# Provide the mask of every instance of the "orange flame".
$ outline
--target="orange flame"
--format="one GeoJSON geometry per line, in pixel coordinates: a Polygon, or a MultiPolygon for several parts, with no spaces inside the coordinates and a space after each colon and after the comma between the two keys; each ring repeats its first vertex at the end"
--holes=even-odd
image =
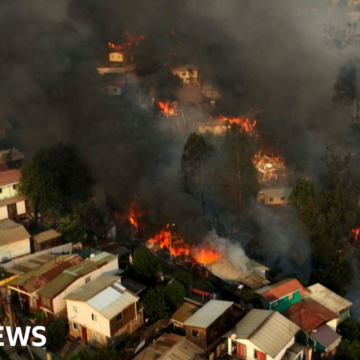
{"type": "Polygon", "coordinates": [[[146,214],[146,211],[140,208],[137,202],[137,196],[135,195],[132,202],[130,203],[129,210],[128,219],[131,225],[137,229],[138,231],[139,226],[138,219],[146,214]]]}
{"type": "Polygon", "coordinates": [[[226,117],[222,115],[220,115],[219,118],[219,120],[223,122],[227,122],[230,124],[236,124],[240,126],[245,132],[251,132],[255,127],[257,122],[256,121],[256,120],[251,121],[249,118],[238,117],[232,118],[226,117]]]}
{"type": "Polygon", "coordinates": [[[196,261],[202,264],[206,264],[211,263],[217,260],[221,257],[221,254],[216,251],[210,247],[206,249],[202,248],[196,251],[198,253],[194,256],[196,260],[196,261]]]}
{"type": "Polygon", "coordinates": [[[132,35],[127,31],[126,32],[125,30],[124,35],[125,42],[121,44],[116,44],[109,42],[108,44],[109,48],[114,50],[117,51],[121,51],[130,50],[134,45],[138,46],[140,41],[143,41],[147,39],[144,35],[140,35],[136,36],[132,35]]]}
{"type": "Polygon", "coordinates": [[[168,118],[171,116],[176,116],[177,114],[177,110],[174,103],[168,102],[163,102],[159,100],[157,103],[158,106],[160,110],[160,113],[167,117],[168,118]]]}
{"type": "Polygon", "coordinates": [[[359,240],[360,232],[360,228],[356,228],[351,230],[351,234],[354,236],[354,240],[358,241],[359,240]]]}

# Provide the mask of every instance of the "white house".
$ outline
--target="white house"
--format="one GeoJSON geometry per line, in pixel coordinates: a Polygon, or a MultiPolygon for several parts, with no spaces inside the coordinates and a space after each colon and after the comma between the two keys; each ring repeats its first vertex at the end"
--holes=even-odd
{"type": "Polygon", "coordinates": [[[225,123],[221,121],[215,120],[213,121],[209,121],[196,123],[194,124],[198,133],[200,134],[204,134],[209,133],[215,135],[224,135],[229,128],[229,126],[225,123]]]}
{"type": "MultiPolygon", "coordinates": [[[[295,340],[295,336],[300,330],[300,328],[278,312],[269,310],[252,309],[241,321],[236,324],[234,328],[229,331],[226,335],[228,339],[228,354],[239,358],[243,360],[281,360],[289,348],[294,349],[295,340]]],[[[302,359],[302,350],[293,359],[302,359]]]]}
{"type": "Polygon", "coordinates": [[[121,283],[121,279],[116,276],[101,276],[95,280],[84,285],[65,297],[70,329],[70,335],[76,338],[81,339],[83,343],[98,343],[104,345],[109,343],[114,344],[118,342],[118,340],[131,334],[141,326],[144,322],[142,309],[138,309],[138,303],[139,297],[125,288],[121,283]]]}
{"type": "Polygon", "coordinates": [[[290,202],[290,196],[292,191],[292,187],[272,187],[270,188],[264,188],[259,191],[258,196],[257,198],[259,202],[263,202],[266,205],[288,205],[290,202]]]}
{"type": "Polygon", "coordinates": [[[0,221],[0,262],[4,262],[20,256],[25,255],[30,253],[30,235],[27,231],[23,225],[16,223],[9,219],[0,221]]]}
{"type": "Polygon", "coordinates": [[[20,180],[21,175],[20,170],[16,169],[12,169],[14,170],[9,170],[2,172],[0,172],[0,200],[6,199],[7,198],[14,197],[18,195],[18,187],[20,180]]]}
{"type": "Polygon", "coordinates": [[[177,76],[178,77],[182,80],[184,84],[197,83],[198,79],[198,71],[196,67],[188,66],[185,66],[181,67],[173,68],[172,71],[173,75],[177,76]]]}
{"type": "Polygon", "coordinates": [[[124,62],[124,56],[121,52],[115,51],[110,53],[109,54],[109,58],[110,62],[113,62],[120,63],[124,62]]]}

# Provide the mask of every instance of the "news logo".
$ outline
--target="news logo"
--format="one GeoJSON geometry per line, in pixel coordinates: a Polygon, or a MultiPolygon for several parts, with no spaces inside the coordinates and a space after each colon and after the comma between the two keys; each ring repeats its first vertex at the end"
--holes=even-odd
{"type": "MultiPolygon", "coordinates": [[[[4,334],[3,332],[5,328],[7,336],[10,346],[15,347],[19,339],[21,346],[27,346],[31,334],[33,339],[34,338],[40,341],[31,341],[31,345],[37,347],[42,347],[46,345],[46,339],[45,335],[40,332],[45,332],[45,326],[34,326],[36,327],[26,326],[25,329],[25,333],[21,327],[17,327],[13,330],[11,326],[0,326],[0,339],[4,339],[4,334]]],[[[5,346],[4,342],[0,342],[0,347],[5,346]]]]}

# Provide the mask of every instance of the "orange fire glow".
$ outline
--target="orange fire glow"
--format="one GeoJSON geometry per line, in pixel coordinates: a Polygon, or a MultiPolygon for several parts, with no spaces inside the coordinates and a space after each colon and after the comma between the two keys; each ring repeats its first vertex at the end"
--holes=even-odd
{"type": "Polygon", "coordinates": [[[351,234],[354,236],[354,240],[358,241],[359,240],[360,232],[360,228],[356,228],[351,230],[351,234]]]}
{"type": "Polygon", "coordinates": [[[230,124],[236,124],[240,126],[245,132],[251,132],[255,127],[257,122],[256,121],[256,120],[251,121],[249,118],[239,117],[231,118],[221,115],[220,114],[219,119],[220,121],[227,122],[230,124]]]}
{"type": "Polygon", "coordinates": [[[128,214],[128,219],[130,223],[134,228],[138,229],[139,227],[138,219],[145,215],[146,213],[146,211],[140,208],[140,207],[137,202],[137,196],[134,196],[133,200],[130,204],[128,214]]]}
{"type": "Polygon", "coordinates": [[[198,262],[202,264],[208,264],[215,261],[221,257],[221,254],[216,251],[210,247],[206,248],[202,248],[194,251],[196,253],[194,257],[196,260],[198,262]]]}
{"type": "Polygon", "coordinates": [[[136,36],[132,35],[127,31],[125,31],[124,34],[124,39],[125,39],[124,43],[120,44],[116,44],[109,42],[108,45],[110,49],[117,51],[124,51],[129,50],[134,46],[138,46],[140,42],[146,40],[146,37],[143,35],[136,36]]]}
{"type": "Polygon", "coordinates": [[[157,103],[158,106],[160,110],[160,113],[167,117],[168,118],[171,116],[176,116],[177,114],[177,110],[174,102],[172,103],[168,101],[169,102],[163,102],[159,100],[157,103]]]}

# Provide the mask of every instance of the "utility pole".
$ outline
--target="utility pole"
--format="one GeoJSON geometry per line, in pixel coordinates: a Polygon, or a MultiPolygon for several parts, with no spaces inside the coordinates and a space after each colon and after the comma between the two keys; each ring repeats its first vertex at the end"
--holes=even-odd
{"type": "Polygon", "coordinates": [[[171,263],[173,263],[172,248],[172,239],[171,230],[174,225],[175,227],[175,223],[174,223],[170,225],[169,228],[169,241],[170,245],[169,243],[170,247],[170,259],[171,263]]]}

